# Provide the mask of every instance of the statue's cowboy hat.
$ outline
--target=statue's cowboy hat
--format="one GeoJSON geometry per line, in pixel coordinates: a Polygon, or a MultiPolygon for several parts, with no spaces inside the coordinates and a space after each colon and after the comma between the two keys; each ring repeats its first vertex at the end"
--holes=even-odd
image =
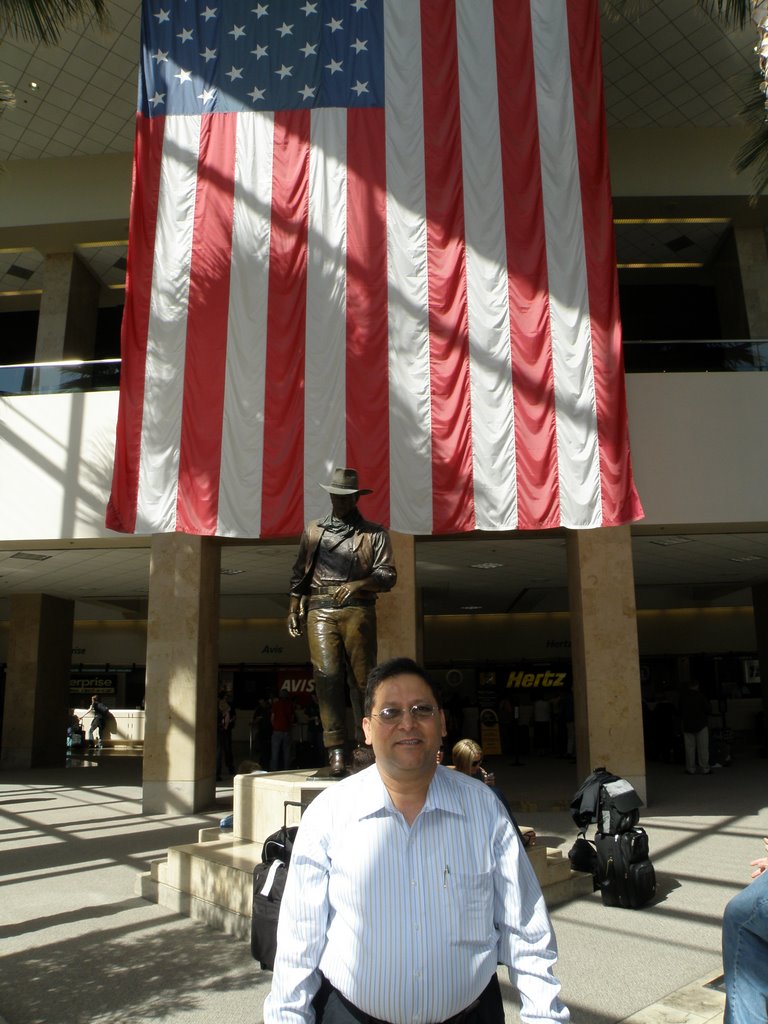
{"type": "Polygon", "coordinates": [[[321,484],[319,485],[330,494],[341,495],[367,495],[373,493],[371,489],[361,489],[358,485],[358,475],[356,469],[346,468],[336,468],[333,473],[331,481],[329,485],[321,484]]]}

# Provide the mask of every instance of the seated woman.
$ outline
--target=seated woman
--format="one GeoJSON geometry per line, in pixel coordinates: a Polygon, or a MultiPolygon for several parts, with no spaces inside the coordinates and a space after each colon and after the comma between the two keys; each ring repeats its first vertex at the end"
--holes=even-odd
{"type": "Polygon", "coordinates": [[[495,784],[495,775],[486,771],[482,766],[483,756],[482,748],[474,740],[466,738],[455,743],[452,752],[453,762],[456,770],[468,775],[476,777],[490,787],[499,799],[507,812],[524,846],[528,847],[535,843],[536,835],[534,829],[526,829],[525,833],[521,832],[507,801],[500,789],[495,784]]]}

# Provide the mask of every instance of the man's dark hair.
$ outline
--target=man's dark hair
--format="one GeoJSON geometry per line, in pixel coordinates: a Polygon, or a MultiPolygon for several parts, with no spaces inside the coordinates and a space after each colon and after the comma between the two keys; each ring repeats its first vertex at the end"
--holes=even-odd
{"type": "Polygon", "coordinates": [[[442,708],[442,696],[439,688],[427,674],[424,669],[413,660],[406,657],[395,657],[375,667],[369,674],[367,681],[364,702],[364,717],[370,717],[374,704],[376,691],[381,684],[388,679],[405,674],[414,675],[420,678],[429,688],[432,693],[436,705],[442,708]]]}

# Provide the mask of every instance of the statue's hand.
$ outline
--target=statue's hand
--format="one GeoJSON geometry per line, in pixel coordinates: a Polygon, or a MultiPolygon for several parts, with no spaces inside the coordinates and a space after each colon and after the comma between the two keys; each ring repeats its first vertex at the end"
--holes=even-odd
{"type": "Polygon", "coordinates": [[[336,605],[343,606],[349,600],[362,588],[364,581],[348,581],[338,587],[333,596],[333,600],[336,605]]]}
{"type": "Polygon", "coordinates": [[[289,633],[291,637],[296,638],[301,636],[303,631],[302,624],[302,616],[297,612],[293,612],[289,614],[287,622],[289,633]]]}

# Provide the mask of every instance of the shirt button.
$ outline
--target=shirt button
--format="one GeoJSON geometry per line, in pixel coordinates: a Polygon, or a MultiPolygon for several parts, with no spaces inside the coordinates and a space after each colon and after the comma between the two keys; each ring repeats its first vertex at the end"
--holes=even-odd
{"type": "Polygon", "coordinates": [[[412,879],[411,882],[411,886],[414,887],[417,885],[417,881],[414,879],[412,879]]]}
{"type": "Polygon", "coordinates": [[[417,971],[414,973],[414,977],[417,979],[421,979],[422,977],[422,973],[421,971],[417,971]]]}

